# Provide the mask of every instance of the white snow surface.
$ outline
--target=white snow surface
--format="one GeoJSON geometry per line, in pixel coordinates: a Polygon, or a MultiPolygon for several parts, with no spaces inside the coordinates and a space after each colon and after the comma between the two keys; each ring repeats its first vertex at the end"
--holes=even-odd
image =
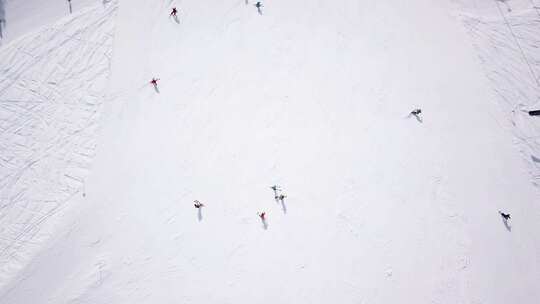
{"type": "Polygon", "coordinates": [[[39,249],[42,241],[50,236],[51,232],[42,227],[66,207],[66,203],[81,191],[90,162],[95,153],[98,123],[105,94],[106,82],[109,75],[116,4],[107,9],[97,7],[69,17],[0,49],[0,145],[0,287],[7,288],[14,275],[21,270],[39,249]]]}
{"type": "Polygon", "coordinates": [[[133,0],[94,5],[0,47],[0,303],[489,303],[537,303],[540,298],[540,215],[538,185],[540,174],[540,120],[525,113],[540,106],[538,77],[540,73],[540,17],[537,0],[448,0],[314,1],[285,0],[264,1],[261,16],[250,0],[194,1],[133,0]],[[276,202],[270,185],[279,184],[287,196],[283,202],[276,202]],[[415,107],[422,108],[421,121],[407,115],[415,107]],[[512,219],[505,225],[497,211],[511,212],[512,219]],[[168,16],[173,5],[179,8],[178,22],[168,16]],[[148,83],[153,76],[160,79],[157,91],[148,83]],[[205,204],[199,214],[192,204],[195,199],[205,204]],[[266,228],[256,215],[267,212],[266,228]]]}
{"type": "MultiPolygon", "coordinates": [[[[38,30],[43,27],[49,26],[60,18],[70,14],[69,3],[67,0],[51,0],[47,1],[41,0],[0,0],[0,21],[4,21],[0,26],[0,44],[6,44],[28,33],[38,30]]],[[[71,12],[75,13],[101,1],[105,5],[109,0],[71,0],[71,12]]]]}

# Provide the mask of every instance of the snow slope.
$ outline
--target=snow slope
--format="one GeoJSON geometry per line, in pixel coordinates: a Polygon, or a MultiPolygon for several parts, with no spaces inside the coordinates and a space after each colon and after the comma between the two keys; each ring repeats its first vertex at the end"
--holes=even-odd
{"type": "MultiPolygon", "coordinates": [[[[30,32],[37,30],[42,27],[50,25],[62,17],[69,15],[69,6],[67,0],[42,1],[38,0],[0,0],[0,20],[4,21],[0,26],[0,44],[4,44],[14,40],[19,37],[30,32]]],[[[93,4],[102,2],[95,0],[71,0],[72,12],[77,12],[93,4]]],[[[109,1],[103,1],[104,4],[109,1]]]]}
{"type": "Polygon", "coordinates": [[[540,43],[540,1],[528,0],[514,0],[505,2],[495,1],[467,1],[460,3],[462,19],[473,40],[487,76],[496,95],[496,99],[508,119],[499,122],[503,127],[514,134],[516,143],[524,159],[528,164],[533,181],[537,186],[540,175],[540,120],[530,118],[526,112],[540,108],[540,43]]]}
{"type": "MultiPolygon", "coordinates": [[[[261,16],[248,0],[213,1],[212,6],[195,0],[153,2],[133,0],[127,5],[121,3],[116,22],[108,92],[100,98],[106,101],[96,154],[84,186],[85,196],[70,200],[63,212],[47,222],[55,222],[49,237],[18,271],[3,271],[0,303],[420,303],[536,303],[540,295],[540,245],[538,191],[530,174],[534,160],[523,158],[522,143],[514,145],[519,128],[506,123],[511,115],[500,106],[501,92],[521,89],[521,82],[494,82],[496,54],[491,61],[480,61],[464,16],[474,7],[459,2],[419,0],[406,1],[317,1],[309,5],[297,0],[265,2],[261,16]],[[280,184],[287,196],[283,204],[275,201],[270,185],[280,184]],[[423,121],[406,116],[415,106],[423,109],[423,121]],[[507,228],[496,211],[509,211],[513,218],[507,228]],[[180,7],[179,23],[167,17],[172,6],[180,7]],[[266,230],[256,213],[265,210],[269,216],[266,230]],[[191,203],[196,199],[206,204],[199,216],[191,203]],[[160,77],[158,93],[147,82],[153,77],[160,77]]],[[[521,57],[508,55],[516,79],[527,79],[530,73],[515,62],[521,57]]],[[[82,22],[78,26],[107,34],[113,12],[101,31],[82,22]]],[[[7,269],[17,265],[17,259],[5,256],[0,264],[7,269]]],[[[490,17],[477,9],[477,20],[490,17]]],[[[20,206],[5,208],[14,214],[20,206]]]]}
{"type": "Polygon", "coordinates": [[[0,287],[5,287],[16,273],[21,270],[50,235],[42,226],[64,209],[66,202],[81,193],[83,181],[96,148],[96,135],[112,53],[112,36],[116,6],[112,4],[110,8],[96,7],[69,17],[0,49],[0,68],[2,72],[0,80],[0,235],[0,287]]]}

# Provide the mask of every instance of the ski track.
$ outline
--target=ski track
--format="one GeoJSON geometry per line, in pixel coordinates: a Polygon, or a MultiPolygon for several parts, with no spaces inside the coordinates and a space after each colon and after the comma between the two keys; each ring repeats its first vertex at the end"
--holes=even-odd
{"type": "Polygon", "coordinates": [[[0,49],[0,169],[0,287],[7,283],[8,279],[23,266],[30,255],[29,250],[35,249],[49,235],[40,228],[75,195],[82,195],[81,190],[96,148],[96,134],[99,124],[106,82],[109,74],[114,25],[117,3],[113,2],[105,7],[101,5],[83,10],[35,33],[27,35],[0,49]],[[13,261],[19,262],[15,268],[13,261]]]}
{"type": "Polygon", "coordinates": [[[527,111],[540,109],[540,2],[533,0],[492,1],[477,1],[472,2],[462,1],[456,1],[460,8],[460,14],[464,25],[470,35],[490,84],[496,96],[496,100],[508,121],[498,123],[514,135],[515,143],[528,166],[532,181],[536,187],[540,187],[540,162],[534,161],[540,157],[540,119],[528,115],[527,111]]]}

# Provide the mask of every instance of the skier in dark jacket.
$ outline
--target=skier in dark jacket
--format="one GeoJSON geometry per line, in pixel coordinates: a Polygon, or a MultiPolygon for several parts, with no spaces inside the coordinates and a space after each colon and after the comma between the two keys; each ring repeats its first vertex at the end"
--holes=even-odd
{"type": "Polygon", "coordinates": [[[195,208],[199,209],[205,206],[204,205],[204,204],[201,203],[197,200],[194,201],[195,205],[194,203],[195,208]]]}
{"type": "Polygon", "coordinates": [[[423,120],[421,116],[420,115],[422,112],[422,110],[418,108],[413,110],[412,110],[408,116],[409,117],[413,116],[415,117],[417,121],[422,122],[423,120]]]}
{"type": "Polygon", "coordinates": [[[256,9],[257,7],[258,13],[262,15],[262,13],[261,9],[263,6],[261,2],[260,1],[255,4],[256,9]]]}
{"type": "Polygon", "coordinates": [[[170,15],[172,17],[177,17],[177,11],[176,7],[173,7],[171,12],[170,15]]]}
{"type": "Polygon", "coordinates": [[[278,200],[278,192],[282,190],[278,187],[280,186],[274,185],[270,187],[274,192],[275,198],[275,200],[278,200]]]}
{"type": "Polygon", "coordinates": [[[499,212],[500,214],[506,222],[507,221],[510,219],[511,219],[511,218],[510,214],[506,214],[500,211],[499,212]]]}

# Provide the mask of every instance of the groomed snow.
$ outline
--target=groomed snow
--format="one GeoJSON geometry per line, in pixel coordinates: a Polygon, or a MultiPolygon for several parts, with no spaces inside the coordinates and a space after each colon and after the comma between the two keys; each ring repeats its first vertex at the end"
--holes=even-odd
{"type": "Polygon", "coordinates": [[[94,6],[59,22],[51,29],[19,40],[0,48],[1,173],[0,178],[0,303],[537,303],[540,296],[540,238],[537,178],[540,153],[535,137],[540,128],[537,119],[524,112],[538,106],[539,92],[533,74],[539,75],[536,35],[540,20],[533,1],[433,1],[429,0],[333,1],[266,0],[259,16],[252,0],[194,1],[134,1],[118,3],[94,6]],[[287,196],[283,203],[276,202],[270,185],[279,184],[287,196]],[[180,8],[178,22],[167,16],[173,6],[180,8]],[[422,109],[422,120],[407,115],[416,106],[422,109]],[[509,224],[505,225],[497,211],[511,212],[509,224]],[[160,79],[157,91],[148,83],[153,76],[160,79]],[[256,214],[267,211],[266,229],[256,214]],[[193,206],[194,199],[205,204],[200,213],[193,206]]]}

